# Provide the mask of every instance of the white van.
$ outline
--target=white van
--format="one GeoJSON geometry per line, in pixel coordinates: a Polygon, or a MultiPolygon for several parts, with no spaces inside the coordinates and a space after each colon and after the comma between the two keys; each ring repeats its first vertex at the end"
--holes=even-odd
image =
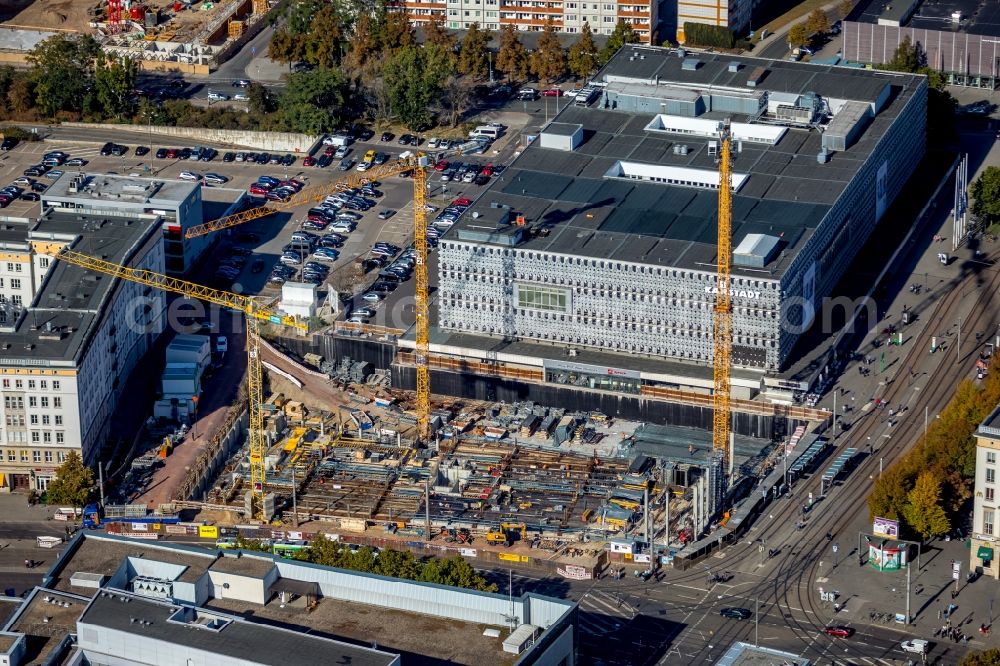
{"type": "Polygon", "coordinates": [[[478,127],[469,133],[470,138],[481,137],[485,137],[494,140],[500,136],[501,130],[500,128],[483,125],[478,127]]]}

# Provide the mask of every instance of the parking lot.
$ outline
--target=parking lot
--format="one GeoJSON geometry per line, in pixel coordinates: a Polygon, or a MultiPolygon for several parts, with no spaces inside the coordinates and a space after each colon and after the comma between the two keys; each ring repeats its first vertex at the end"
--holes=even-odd
{"type": "MultiPolygon", "coordinates": [[[[210,162],[155,157],[161,148],[179,149],[186,146],[156,143],[155,138],[148,155],[135,156],[135,142],[117,141],[129,147],[125,156],[100,155],[103,141],[52,141],[21,143],[0,156],[0,188],[12,182],[49,152],[58,150],[69,154],[70,158],[84,158],[88,163],[81,167],[57,167],[63,170],[178,179],[184,170],[202,176],[212,172],[229,180],[220,184],[203,183],[203,200],[220,202],[205,209],[218,209],[236,199],[263,175],[282,181],[296,180],[307,186],[329,187],[330,194],[336,193],[334,182],[356,171],[339,171],[337,159],[329,167],[303,166],[304,155],[299,155],[291,165],[223,161],[224,154],[236,151],[230,147],[215,145],[218,155],[210,162]]],[[[310,206],[304,205],[224,231],[224,245],[218,247],[196,277],[212,286],[240,292],[276,296],[281,285],[267,282],[293,232],[300,230],[310,206]],[[232,254],[227,245],[239,245],[253,251],[238,270],[221,275],[216,274],[219,264],[232,254]]],[[[405,249],[413,239],[413,180],[394,176],[376,186],[382,197],[366,197],[376,205],[360,213],[357,225],[338,249],[340,258],[321,262],[330,269],[320,285],[321,298],[331,289],[356,295],[361,306],[361,296],[376,279],[379,271],[377,266],[362,275],[359,259],[369,258],[374,243],[388,243],[405,249]],[[386,219],[379,219],[379,213],[388,208],[397,212],[386,219]]],[[[428,203],[438,210],[428,215],[429,223],[457,197],[477,198],[490,177],[480,178],[480,184],[442,180],[442,171],[429,171],[428,203]]],[[[371,149],[385,154],[390,162],[414,146],[399,146],[395,140],[384,142],[377,136],[351,144],[348,158],[359,160],[371,149]]],[[[515,130],[510,130],[493,146],[504,151],[455,158],[478,167],[509,161],[515,130]]],[[[400,328],[412,321],[412,288],[408,303],[390,317],[383,311],[391,302],[396,308],[399,300],[386,292],[386,303],[363,302],[365,306],[379,310],[378,323],[390,318],[400,328]]],[[[40,213],[38,202],[15,199],[0,214],[15,217],[37,217],[40,213]]],[[[35,178],[40,183],[52,183],[51,173],[35,178]]],[[[318,158],[325,150],[321,145],[314,154],[318,158]]],[[[327,232],[313,231],[319,238],[327,232]]]]}

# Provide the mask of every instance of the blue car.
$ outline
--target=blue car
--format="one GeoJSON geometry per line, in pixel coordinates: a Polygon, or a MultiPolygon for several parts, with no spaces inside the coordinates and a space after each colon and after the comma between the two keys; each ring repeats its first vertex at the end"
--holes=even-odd
{"type": "Polygon", "coordinates": [[[336,261],[339,257],[339,252],[333,248],[323,247],[315,249],[314,254],[315,258],[322,260],[336,261]]]}
{"type": "Polygon", "coordinates": [[[276,178],[269,176],[264,175],[259,177],[257,182],[261,183],[265,183],[270,185],[273,187],[278,185],[281,181],[276,178]]]}

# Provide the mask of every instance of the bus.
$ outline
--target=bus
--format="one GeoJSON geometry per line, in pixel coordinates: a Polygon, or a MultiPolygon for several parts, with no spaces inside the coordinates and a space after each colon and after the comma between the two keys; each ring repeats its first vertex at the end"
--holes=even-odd
{"type": "Polygon", "coordinates": [[[288,558],[293,558],[297,552],[304,550],[308,547],[308,542],[304,540],[287,540],[274,543],[272,549],[273,554],[288,558]]]}

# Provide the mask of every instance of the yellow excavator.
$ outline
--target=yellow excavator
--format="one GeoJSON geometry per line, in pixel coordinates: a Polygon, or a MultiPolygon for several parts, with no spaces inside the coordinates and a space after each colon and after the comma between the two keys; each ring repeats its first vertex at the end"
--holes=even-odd
{"type": "Polygon", "coordinates": [[[489,531],[486,536],[487,543],[491,545],[496,545],[501,544],[509,547],[515,540],[526,540],[527,529],[525,524],[501,523],[495,531],[489,531]]]}

